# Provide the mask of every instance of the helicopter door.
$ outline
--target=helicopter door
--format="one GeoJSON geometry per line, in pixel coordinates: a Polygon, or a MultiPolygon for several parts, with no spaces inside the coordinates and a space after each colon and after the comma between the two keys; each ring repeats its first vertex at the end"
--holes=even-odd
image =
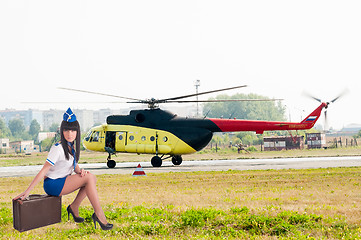
{"type": "Polygon", "coordinates": [[[119,131],[121,132],[116,132],[115,141],[115,145],[117,153],[118,152],[125,152],[125,147],[127,144],[127,132],[119,131]]]}
{"type": "Polygon", "coordinates": [[[108,131],[106,132],[105,147],[110,148],[113,150],[115,150],[115,140],[116,132],[112,131],[108,131]]]}

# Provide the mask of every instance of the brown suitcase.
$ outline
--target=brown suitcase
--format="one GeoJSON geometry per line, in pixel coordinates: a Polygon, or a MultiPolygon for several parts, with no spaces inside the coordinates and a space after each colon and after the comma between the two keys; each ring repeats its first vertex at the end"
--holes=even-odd
{"type": "Polygon", "coordinates": [[[30,195],[24,200],[13,200],[13,225],[15,229],[21,232],[45,226],[61,222],[61,197],[56,197],[56,196],[33,194],[35,195],[30,195]]]}

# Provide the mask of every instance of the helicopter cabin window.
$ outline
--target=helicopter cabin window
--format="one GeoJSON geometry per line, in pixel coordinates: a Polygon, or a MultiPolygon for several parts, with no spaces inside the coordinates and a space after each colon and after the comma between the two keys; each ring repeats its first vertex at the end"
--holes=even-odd
{"type": "Polygon", "coordinates": [[[141,138],[142,141],[145,141],[146,139],[145,135],[144,137],[143,135],[141,138]]]}
{"type": "Polygon", "coordinates": [[[126,139],[126,132],[117,132],[116,135],[120,142],[121,141],[123,140],[126,139]]]}
{"type": "Polygon", "coordinates": [[[99,140],[99,133],[100,132],[97,131],[93,132],[93,133],[90,140],[92,142],[98,142],[99,140]]]}
{"type": "Polygon", "coordinates": [[[154,141],[155,139],[154,135],[153,137],[152,135],[150,138],[151,141],[154,141]]]}
{"type": "Polygon", "coordinates": [[[163,139],[164,142],[167,142],[168,141],[168,137],[165,136],[163,139]]]}
{"type": "Polygon", "coordinates": [[[130,137],[129,135],[129,140],[132,141],[134,140],[134,136],[132,134],[130,137]]]}

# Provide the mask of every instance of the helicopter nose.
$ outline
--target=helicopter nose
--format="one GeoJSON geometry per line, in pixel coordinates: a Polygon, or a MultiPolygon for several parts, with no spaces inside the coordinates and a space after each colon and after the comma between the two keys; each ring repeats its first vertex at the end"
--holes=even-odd
{"type": "Polygon", "coordinates": [[[83,140],[83,144],[82,142],[84,148],[87,149],[87,142],[84,138],[83,140]]]}
{"type": "Polygon", "coordinates": [[[87,149],[88,149],[89,138],[87,137],[85,137],[82,142],[84,148],[87,149]]]}

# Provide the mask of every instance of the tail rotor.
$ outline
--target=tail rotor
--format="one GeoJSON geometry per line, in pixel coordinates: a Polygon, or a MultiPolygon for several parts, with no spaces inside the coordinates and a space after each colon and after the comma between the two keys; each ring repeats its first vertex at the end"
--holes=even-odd
{"type": "MultiPolygon", "coordinates": [[[[325,104],[324,119],[324,131],[329,131],[329,127],[328,114],[327,115],[328,108],[330,104],[335,102],[348,93],[348,90],[346,89],[342,92],[336,97],[330,101],[329,102],[325,102],[326,106],[325,104]]],[[[303,94],[308,97],[321,103],[324,102],[319,98],[315,97],[312,95],[308,93],[304,92],[303,94]]]]}

